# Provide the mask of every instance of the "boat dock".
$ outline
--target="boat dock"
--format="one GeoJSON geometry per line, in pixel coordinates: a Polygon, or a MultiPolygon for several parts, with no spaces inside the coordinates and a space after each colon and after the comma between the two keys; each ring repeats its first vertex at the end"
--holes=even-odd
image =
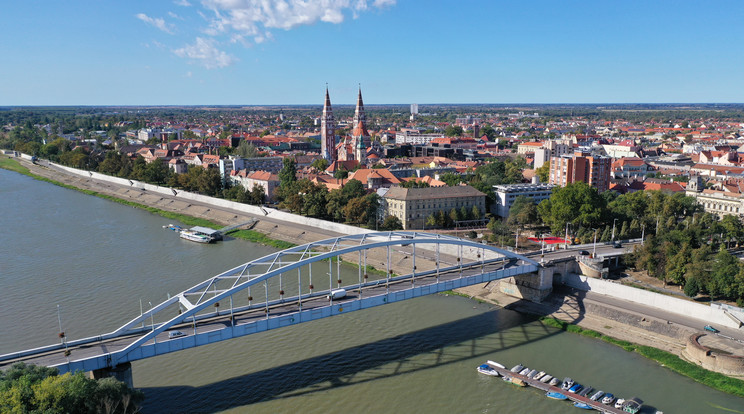
{"type": "Polygon", "coordinates": [[[538,380],[534,380],[518,373],[511,372],[508,368],[504,368],[491,364],[487,364],[499,373],[503,377],[505,376],[519,379],[528,385],[546,392],[557,392],[563,394],[571,401],[584,403],[590,406],[594,409],[604,413],[621,414],[627,414],[621,409],[614,408],[614,405],[605,405],[598,401],[594,401],[588,397],[583,397],[574,393],[571,393],[562,389],[558,386],[552,386],[546,383],[543,383],[538,380]]]}

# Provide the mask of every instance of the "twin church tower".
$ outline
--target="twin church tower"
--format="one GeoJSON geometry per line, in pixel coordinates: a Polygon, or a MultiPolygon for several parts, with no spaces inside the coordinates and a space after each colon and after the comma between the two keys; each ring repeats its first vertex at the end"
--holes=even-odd
{"type": "Polygon", "coordinates": [[[366,127],[366,117],[362,97],[361,88],[359,88],[357,103],[352,123],[353,129],[350,139],[344,138],[336,145],[335,124],[328,89],[326,88],[325,100],[321,118],[321,155],[331,163],[337,160],[341,161],[356,160],[361,164],[365,163],[366,151],[365,139],[369,140],[369,134],[366,127]]]}

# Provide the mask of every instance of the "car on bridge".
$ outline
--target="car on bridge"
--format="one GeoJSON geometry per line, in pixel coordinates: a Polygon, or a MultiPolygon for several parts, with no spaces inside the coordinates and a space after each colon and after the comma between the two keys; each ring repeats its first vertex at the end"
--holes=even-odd
{"type": "Polygon", "coordinates": [[[585,255],[589,255],[589,252],[585,250],[580,250],[578,253],[578,254],[583,256],[585,255]]]}
{"type": "Polygon", "coordinates": [[[175,331],[170,331],[168,335],[169,339],[173,339],[179,337],[184,336],[186,335],[182,332],[177,330],[175,331]]]}

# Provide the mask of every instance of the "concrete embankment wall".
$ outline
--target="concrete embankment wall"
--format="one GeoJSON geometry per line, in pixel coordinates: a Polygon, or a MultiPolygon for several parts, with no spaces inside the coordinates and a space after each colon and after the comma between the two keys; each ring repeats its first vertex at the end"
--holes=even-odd
{"type": "Polygon", "coordinates": [[[689,337],[684,351],[685,357],[706,369],[728,375],[741,376],[744,371],[744,358],[738,356],[721,354],[710,349],[700,344],[698,339],[708,334],[702,333],[697,333],[689,337]]]}
{"type": "Polygon", "coordinates": [[[694,302],[624,285],[610,281],[591,278],[582,275],[570,274],[563,277],[564,283],[569,286],[580,290],[593,292],[615,297],[671,312],[692,317],[701,320],[701,324],[714,324],[731,327],[738,328],[722,309],[694,302]]]}

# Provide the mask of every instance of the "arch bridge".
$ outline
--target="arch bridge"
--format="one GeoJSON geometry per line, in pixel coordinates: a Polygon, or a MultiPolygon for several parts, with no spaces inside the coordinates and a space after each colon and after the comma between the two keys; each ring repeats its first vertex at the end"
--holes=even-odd
{"type": "Polygon", "coordinates": [[[286,249],[248,262],[210,278],[152,307],[114,331],[100,336],[70,341],[63,337],[62,343],[0,356],[0,367],[19,361],[58,367],[61,372],[82,370],[94,372],[128,364],[133,361],[265,331],[499,279],[537,272],[540,266],[537,262],[513,252],[455,237],[431,233],[394,231],[365,233],[332,238],[286,249]],[[378,263],[376,270],[368,263],[378,263]]]}

